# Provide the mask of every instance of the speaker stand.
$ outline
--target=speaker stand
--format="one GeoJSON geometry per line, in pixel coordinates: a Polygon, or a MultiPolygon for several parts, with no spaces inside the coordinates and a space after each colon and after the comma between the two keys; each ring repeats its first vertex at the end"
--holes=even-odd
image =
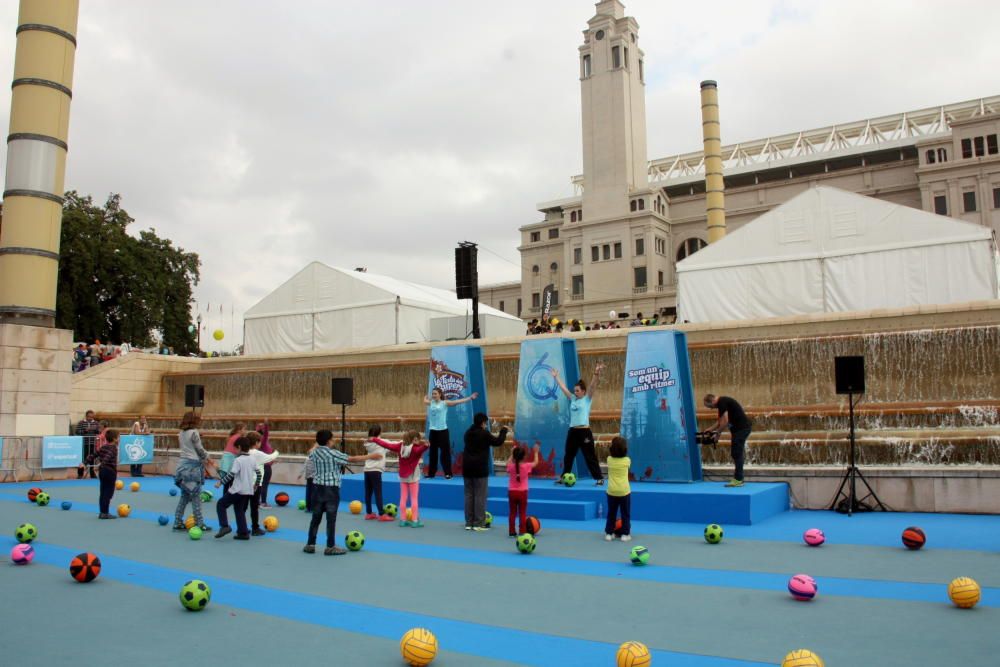
{"type": "Polygon", "coordinates": [[[856,465],[856,450],[854,404],[853,392],[848,394],[849,398],[849,466],[843,478],[833,501],[829,509],[844,513],[850,516],[855,512],[864,511],[888,511],[856,465]],[[857,483],[859,479],[869,493],[861,499],[857,497],[857,483]],[[874,505],[867,504],[868,499],[873,499],[874,505]]]}

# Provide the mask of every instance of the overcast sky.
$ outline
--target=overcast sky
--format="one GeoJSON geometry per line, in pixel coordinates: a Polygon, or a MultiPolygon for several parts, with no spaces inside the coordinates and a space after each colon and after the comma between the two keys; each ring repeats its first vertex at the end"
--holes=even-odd
{"type": "MultiPolygon", "coordinates": [[[[595,4],[588,0],[285,2],[257,0],[81,0],[66,187],[102,199],[116,191],[135,220],[132,233],[148,227],[202,257],[202,283],[195,289],[200,306],[226,304],[222,325],[227,349],[240,338],[241,313],[312,260],[453,289],[453,247],[463,239],[480,243],[480,284],[519,279],[517,226],[540,220],[536,203],[573,194],[569,178],[582,170],[577,49],[595,4]]],[[[708,77],[719,81],[723,142],[728,143],[999,94],[996,42],[1000,3],[987,0],[941,4],[883,0],[747,0],[704,2],[631,0],[625,10],[640,23],[639,44],[645,53],[649,159],[695,150],[701,146],[698,82],[708,77]]],[[[0,2],[0,60],[8,81],[12,78],[18,3],[0,2]]],[[[0,86],[0,113],[9,114],[9,86],[0,86]]]]}

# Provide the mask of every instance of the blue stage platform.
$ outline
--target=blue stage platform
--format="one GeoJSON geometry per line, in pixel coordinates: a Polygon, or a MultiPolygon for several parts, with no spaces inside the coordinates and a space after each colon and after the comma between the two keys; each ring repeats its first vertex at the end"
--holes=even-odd
{"type": "MultiPolygon", "coordinates": [[[[722,482],[700,482],[681,484],[633,482],[631,507],[633,520],[708,524],[751,525],[790,509],[788,487],[783,483],[751,483],[739,488],[726,488],[722,482]]],[[[598,504],[605,508],[606,487],[596,487],[591,479],[584,479],[572,488],[555,485],[554,480],[532,478],[529,493],[529,513],[543,519],[589,520],[597,517],[598,504]]],[[[449,480],[439,478],[420,481],[419,506],[437,509],[462,509],[464,505],[463,481],[459,476],[449,480]]],[[[497,476],[489,479],[488,510],[495,516],[508,516],[507,477],[497,476]]],[[[343,477],[342,500],[363,499],[364,483],[362,474],[350,474],[343,477]]],[[[399,502],[398,476],[394,473],[384,473],[383,478],[384,502],[399,502]]]]}

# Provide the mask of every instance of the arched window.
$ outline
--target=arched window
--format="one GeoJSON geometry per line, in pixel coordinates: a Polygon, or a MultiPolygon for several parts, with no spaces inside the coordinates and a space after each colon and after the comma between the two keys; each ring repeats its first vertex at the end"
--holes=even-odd
{"type": "Polygon", "coordinates": [[[937,148],[937,156],[938,162],[947,162],[947,150],[944,148],[937,148]]]}
{"type": "Polygon", "coordinates": [[[533,265],[532,268],[532,273],[536,275],[539,273],[539,266],[537,265],[533,265]]]}
{"type": "Polygon", "coordinates": [[[644,199],[640,199],[639,201],[638,199],[638,209],[640,210],[644,210],[645,206],[644,205],[644,199]]]}
{"type": "Polygon", "coordinates": [[[571,213],[570,220],[572,222],[576,222],[577,220],[577,215],[576,211],[572,211],[571,213]]]}
{"type": "Polygon", "coordinates": [[[637,201],[633,199],[630,203],[630,211],[634,213],[637,209],[637,201]]]}
{"type": "Polygon", "coordinates": [[[555,261],[550,264],[550,271],[555,273],[558,269],[558,265],[555,261]]]}
{"type": "Polygon", "coordinates": [[[932,149],[926,151],[926,163],[932,164],[936,162],[935,155],[935,151],[932,149]]]}
{"type": "Polygon", "coordinates": [[[691,238],[682,242],[677,252],[677,261],[680,261],[700,250],[708,245],[705,241],[699,238],[691,238]]]}

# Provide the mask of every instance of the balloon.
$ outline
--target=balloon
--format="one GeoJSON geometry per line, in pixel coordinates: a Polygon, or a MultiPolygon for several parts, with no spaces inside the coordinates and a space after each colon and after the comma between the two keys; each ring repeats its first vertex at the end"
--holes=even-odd
{"type": "Polygon", "coordinates": [[[223,330],[219,329],[218,329],[213,332],[213,338],[218,341],[219,341],[223,340],[225,334],[224,334],[223,330]]]}
{"type": "Polygon", "coordinates": [[[194,325],[189,325],[188,328],[188,332],[190,333],[194,333],[196,329],[194,325]]]}
{"type": "Polygon", "coordinates": [[[609,317],[610,319],[614,319],[618,316],[617,315],[616,311],[612,310],[609,313],[609,317]]]}

